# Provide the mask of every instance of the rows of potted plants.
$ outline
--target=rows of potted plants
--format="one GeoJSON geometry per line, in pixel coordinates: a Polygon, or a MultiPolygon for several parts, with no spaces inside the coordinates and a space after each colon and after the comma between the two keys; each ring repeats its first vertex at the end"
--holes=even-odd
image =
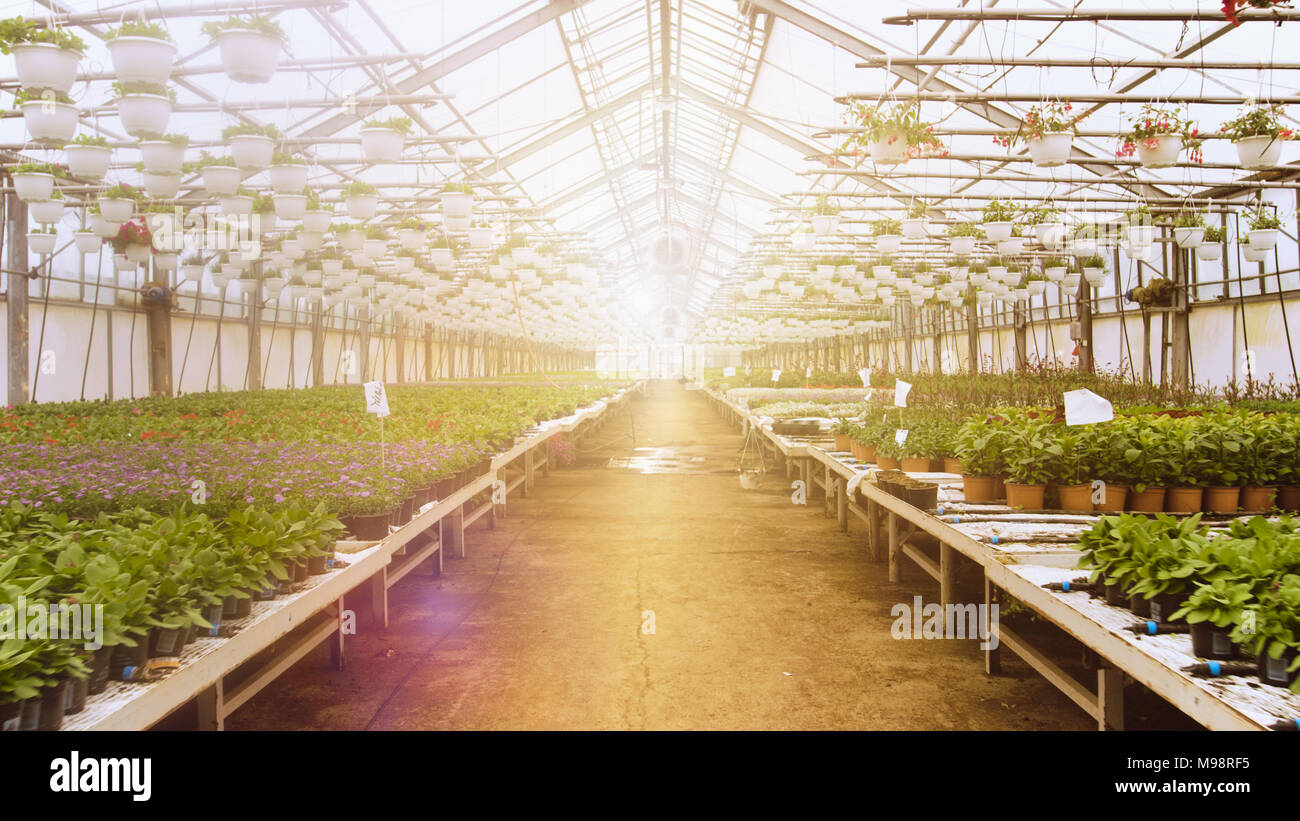
{"type": "Polygon", "coordinates": [[[1112,605],[1126,606],[1140,618],[1189,626],[1193,654],[1206,659],[1229,660],[1254,657],[1260,681],[1300,693],[1300,520],[1285,515],[1272,522],[1261,516],[1228,522],[1220,531],[1202,526],[1199,515],[1179,520],[1158,513],[1154,518],[1134,515],[1105,516],[1081,535],[1080,545],[1084,552],[1079,566],[1089,569],[1094,592],[1112,605]]]}
{"type": "Polygon", "coordinates": [[[312,575],[327,572],[342,525],[322,507],[288,504],[270,508],[247,506],[218,519],[194,508],[159,514],[137,509],[79,519],[15,504],[0,506],[0,603],[16,618],[52,607],[79,608],[81,632],[77,637],[29,628],[19,633],[14,624],[7,625],[10,636],[0,643],[0,727],[4,729],[59,729],[65,713],[83,710],[89,696],[103,691],[111,680],[139,680],[149,658],[176,656],[193,640],[220,637],[222,623],[248,616],[253,599],[271,599],[312,575]]]}

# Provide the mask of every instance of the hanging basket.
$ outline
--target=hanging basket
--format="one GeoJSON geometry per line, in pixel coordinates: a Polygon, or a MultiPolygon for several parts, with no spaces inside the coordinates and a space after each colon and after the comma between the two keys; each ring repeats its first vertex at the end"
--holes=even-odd
{"type": "Polygon", "coordinates": [[[307,199],[306,195],[295,193],[276,193],[272,195],[275,216],[279,219],[291,222],[301,221],[305,215],[306,211],[307,199]]]}
{"type": "Polygon", "coordinates": [[[38,222],[44,225],[52,225],[63,218],[64,200],[54,199],[48,200],[32,200],[27,203],[27,212],[34,222],[38,222]]]}
{"type": "Polygon", "coordinates": [[[1137,149],[1140,165],[1149,168],[1161,168],[1170,166],[1176,163],[1184,145],[1183,136],[1174,134],[1166,134],[1143,140],[1138,140],[1137,149]]]}
{"type": "Polygon", "coordinates": [[[63,145],[72,140],[77,131],[79,111],[75,105],[49,100],[28,100],[23,102],[21,107],[25,124],[31,140],[44,145],[63,145]]]}
{"type": "Polygon", "coordinates": [[[135,202],[129,198],[111,197],[101,197],[96,200],[101,214],[106,220],[120,224],[130,219],[134,213],[135,202]]]}
{"type": "Polygon", "coordinates": [[[1197,248],[1202,244],[1205,228],[1198,226],[1192,227],[1177,227],[1173,229],[1173,234],[1176,244],[1182,248],[1197,248]]]}
{"type": "Polygon", "coordinates": [[[982,228],[988,240],[993,243],[1004,241],[1010,238],[1012,233],[1012,223],[1009,221],[998,221],[983,223],[982,228]]]}
{"type": "Polygon", "coordinates": [[[897,253],[901,246],[902,240],[902,235],[880,235],[875,238],[876,248],[879,253],[886,255],[891,255],[897,253]]]}
{"type": "Polygon", "coordinates": [[[1041,137],[1030,139],[1027,144],[1033,165],[1040,167],[1055,167],[1063,165],[1068,161],[1072,148],[1073,133],[1068,132],[1045,132],[1041,137]]]}
{"type": "Polygon", "coordinates": [[[1245,169],[1267,169],[1277,167],[1280,163],[1283,142],[1281,138],[1270,135],[1263,135],[1243,138],[1234,142],[1238,155],[1240,165],[1245,169]]]}
{"type": "Polygon", "coordinates": [[[308,168],[305,164],[291,163],[272,164],[269,169],[270,182],[273,193],[293,194],[300,193],[307,187],[308,179],[308,168]]]}
{"type": "Polygon", "coordinates": [[[369,127],[360,129],[361,148],[363,157],[367,162],[395,162],[400,160],[406,136],[399,130],[385,127],[369,127]]]}
{"type": "Polygon", "coordinates": [[[898,164],[906,161],[909,146],[903,134],[894,132],[884,135],[880,140],[869,142],[868,147],[868,152],[873,162],[880,164],[898,164]]]}
{"type": "Polygon", "coordinates": [[[272,138],[261,134],[238,134],[230,137],[229,142],[231,150],[231,154],[236,166],[241,170],[248,171],[262,171],[269,167],[273,158],[275,142],[272,138]]]}
{"type": "Polygon", "coordinates": [[[160,172],[145,170],[142,174],[142,182],[144,190],[149,197],[155,199],[173,199],[179,191],[181,183],[181,177],[180,173],[160,172]]]}
{"type": "Polygon", "coordinates": [[[1196,252],[1197,258],[1203,261],[1215,261],[1221,258],[1222,248],[1220,244],[1216,243],[1204,243],[1196,246],[1196,252]]]}
{"type": "Polygon", "coordinates": [[[53,233],[35,232],[27,233],[28,248],[29,252],[42,255],[47,255],[53,253],[57,239],[57,234],[53,233]]]}
{"type": "Polygon", "coordinates": [[[838,228],[840,221],[840,215],[836,214],[829,215],[815,215],[810,218],[811,225],[815,234],[819,236],[825,236],[834,233],[838,228]]]}
{"type": "Polygon", "coordinates": [[[21,43],[12,47],[20,87],[36,89],[49,89],[59,93],[68,93],[74,84],[81,54],[50,43],[21,43]]]}
{"type": "Polygon", "coordinates": [[[219,49],[223,68],[229,78],[240,83],[265,83],[271,80],[276,71],[282,44],[278,38],[256,30],[231,28],[220,32],[215,38],[219,49]]]}
{"type": "Polygon", "coordinates": [[[210,165],[202,168],[200,172],[204,188],[208,196],[214,198],[229,196],[233,196],[238,189],[242,176],[238,168],[232,166],[210,165]]]}
{"type": "Polygon", "coordinates": [[[322,234],[329,231],[333,216],[331,212],[322,210],[307,210],[304,214],[302,220],[304,230],[322,234]]]}
{"type": "Polygon", "coordinates": [[[176,144],[165,140],[140,140],[140,161],[144,163],[145,170],[161,173],[181,174],[181,168],[185,163],[185,146],[176,144]]]}
{"type": "Polygon", "coordinates": [[[366,194],[349,196],[346,200],[346,209],[350,218],[356,220],[368,220],[374,217],[377,212],[379,200],[378,196],[366,194]]]}
{"type": "Polygon", "coordinates": [[[66,163],[72,176],[96,180],[102,179],[106,175],[110,165],[112,156],[112,150],[104,146],[69,144],[64,147],[66,163]]]}
{"type": "Polygon", "coordinates": [[[94,231],[84,230],[74,232],[73,237],[75,246],[80,253],[85,254],[94,253],[98,251],[102,245],[102,237],[94,231]]]}
{"type": "Polygon", "coordinates": [[[155,94],[137,93],[124,95],[118,98],[116,105],[118,114],[124,130],[133,137],[142,138],[166,133],[173,106],[169,97],[155,94]]]}
{"type": "Polygon", "coordinates": [[[147,83],[155,85],[165,85],[170,78],[173,62],[178,49],[176,45],[166,40],[150,37],[129,35],[112,38],[106,42],[117,79],[124,83],[147,83]]]}

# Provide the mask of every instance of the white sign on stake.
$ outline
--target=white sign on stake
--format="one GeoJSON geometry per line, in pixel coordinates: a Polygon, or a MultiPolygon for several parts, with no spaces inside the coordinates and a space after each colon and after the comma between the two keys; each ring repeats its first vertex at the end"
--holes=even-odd
{"type": "Polygon", "coordinates": [[[909,429],[897,429],[896,431],[895,438],[896,443],[900,448],[904,445],[909,433],[909,429]]]}
{"type": "Polygon", "coordinates": [[[366,413],[375,413],[380,419],[390,415],[390,411],[385,388],[382,382],[378,381],[366,382],[364,386],[366,401],[366,413]]]}
{"type": "Polygon", "coordinates": [[[859,376],[862,381],[864,388],[870,387],[870,369],[866,368],[863,368],[858,371],[859,376]]]}
{"type": "Polygon", "coordinates": [[[907,407],[907,397],[912,387],[911,384],[902,380],[896,380],[895,398],[894,402],[895,406],[902,407],[907,407]]]}
{"type": "Polygon", "coordinates": [[[778,382],[782,373],[782,369],[773,369],[771,373],[771,380],[774,384],[778,382]]]}
{"type": "Polygon", "coordinates": [[[1065,414],[1067,426],[1091,424],[1110,421],[1114,419],[1113,406],[1109,401],[1087,389],[1078,389],[1064,393],[1065,414]]]}

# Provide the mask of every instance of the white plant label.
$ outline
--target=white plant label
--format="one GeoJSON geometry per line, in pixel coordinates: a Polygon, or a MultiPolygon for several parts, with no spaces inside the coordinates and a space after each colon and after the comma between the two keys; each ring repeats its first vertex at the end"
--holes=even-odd
{"type": "Polygon", "coordinates": [[[366,401],[366,413],[374,413],[380,418],[391,415],[385,388],[381,381],[366,382],[364,386],[366,401]]]}
{"type": "Polygon", "coordinates": [[[809,368],[806,368],[805,377],[806,379],[810,379],[812,374],[812,370],[809,366],[809,368]]]}
{"type": "Polygon", "coordinates": [[[1112,403],[1102,397],[1086,389],[1079,389],[1063,393],[1064,399],[1066,423],[1069,426],[1099,423],[1113,420],[1114,416],[1112,403]]]}
{"type": "Polygon", "coordinates": [[[896,380],[894,405],[900,407],[907,407],[907,397],[912,387],[911,384],[902,380],[896,380]]]}
{"type": "Polygon", "coordinates": [[[863,368],[858,371],[859,376],[862,381],[864,388],[870,387],[870,369],[866,368],[863,368]]]}
{"type": "Polygon", "coordinates": [[[781,377],[782,371],[781,369],[774,369],[771,373],[771,380],[773,383],[777,383],[781,377]]]}
{"type": "Polygon", "coordinates": [[[896,444],[901,447],[904,445],[909,433],[909,429],[897,429],[896,431],[895,438],[896,444]]]}
{"type": "Polygon", "coordinates": [[[734,377],[736,374],[736,367],[727,367],[723,369],[724,377],[734,377]]]}

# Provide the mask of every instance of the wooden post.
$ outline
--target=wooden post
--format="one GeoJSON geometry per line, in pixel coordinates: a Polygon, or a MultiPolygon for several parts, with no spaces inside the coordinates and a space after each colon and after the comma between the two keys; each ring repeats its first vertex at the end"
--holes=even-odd
{"type": "Polygon", "coordinates": [[[426,325],[424,329],[423,338],[424,360],[424,381],[431,381],[434,379],[433,350],[433,330],[430,325],[426,325]]]}
{"type": "Polygon", "coordinates": [[[1170,351],[1171,381],[1175,389],[1184,390],[1188,387],[1190,366],[1190,337],[1188,300],[1183,287],[1187,279],[1182,254],[1176,252],[1171,279],[1174,285],[1173,310],[1169,317],[1172,326],[1169,339],[1170,351]]]}
{"type": "Polygon", "coordinates": [[[6,197],[6,250],[5,266],[11,272],[6,275],[7,291],[7,404],[14,405],[26,403],[30,400],[28,278],[22,272],[29,270],[27,232],[28,228],[28,208],[12,191],[6,197]]]}
{"type": "Polygon", "coordinates": [[[151,283],[142,302],[146,315],[147,331],[149,391],[151,396],[160,396],[169,397],[173,395],[172,337],[171,318],[172,298],[170,292],[164,291],[161,299],[154,299],[150,294],[155,284],[151,283]]]}
{"type": "Polygon", "coordinates": [[[324,384],[324,363],[323,304],[319,301],[309,303],[311,311],[311,364],[312,386],[320,386],[324,384]]]}
{"type": "Polygon", "coordinates": [[[396,366],[396,382],[401,383],[405,382],[405,347],[403,329],[404,324],[400,315],[395,312],[393,332],[394,334],[394,342],[396,366]]]}
{"type": "Polygon", "coordinates": [[[966,306],[968,352],[968,368],[971,373],[979,373],[981,368],[978,330],[979,322],[979,310],[978,303],[974,301],[974,288],[970,285],[967,296],[972,300],[966,306]]]}
{"type": "Polygon", "coordinates": [[[358,336],[358,354],[357,358],[360,370],[359,378],[362,383],[370,381],[370,330],[369,305],[364,303],[357,308],[358,336]]]}
{"type": "Polygon", "coordinates": [[[1083,372],[1093,372],[1093,338],[1091,286],[1086,279],[1081,277],[1078,289],[1077,298],[1079,330],[1079,337],[1077,341],[1078,351],[1078,371],[1083,372]]]}
{"type": "Polygon", "coordinates": [[[1014,342],[1015,346],[1016,370],[1024,370],[1028,367],[1027,350],[1027,323],[1026,316],[1027,312],[1024,303],[1015,300],[1013,307],[1014,342]]]}
{"type": "Polygon", "coordinates": [[[888,573],[890,583],[896,583],[900,581],[900,557],[901,545],[899,531],[898,517],[892,511],[887,513],[888,519],[888,573]]]}
{"type": "Polygon", "coordinates": [[[991,640],[997,626],[992,618],[993,606],[997,603],[998,595],[997,589],[991,582],[986,574],[984,574],[984,597],[985,607],[983,615],[984,629],[984,635],[990,638],[984,652],[986,674],[995,675],[1001,672],[1000,640],[996,646],[991,640]]]}
{"type": "Polygon", "coordinates": [[[258,390],[262,388],[262,358],[261,332],[264,292],[262,278],[262,264],[260,259],[253,263],[251,276],[257,281],[249,297],[248,320],[248,340],[247,385],[249,390],[258,390]]]}

